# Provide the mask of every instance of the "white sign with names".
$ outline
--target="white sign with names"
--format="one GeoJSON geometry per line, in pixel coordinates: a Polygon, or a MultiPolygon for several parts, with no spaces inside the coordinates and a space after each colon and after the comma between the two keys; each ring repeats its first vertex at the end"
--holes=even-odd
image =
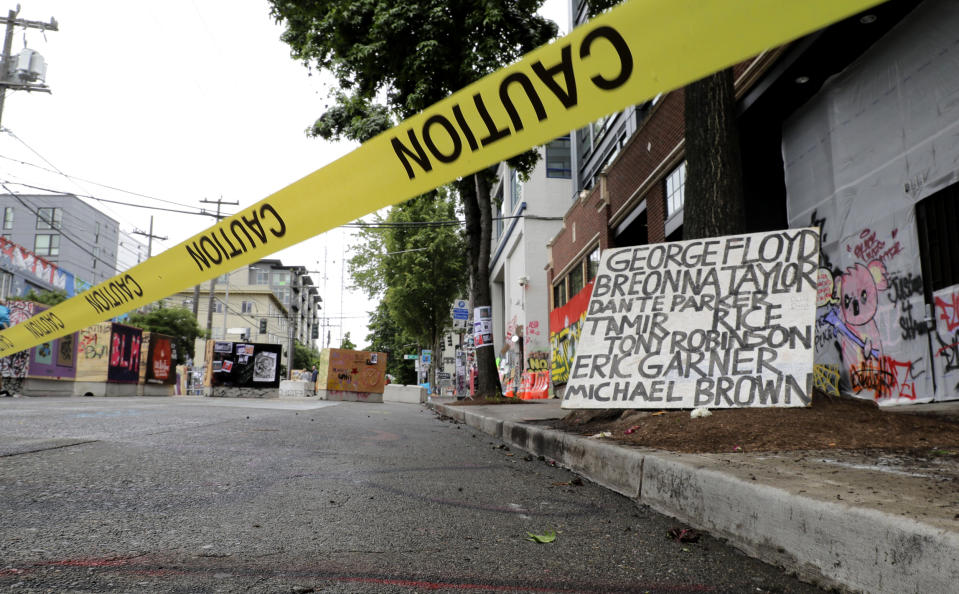
{"type": "Polygon", "coordinates": [[[716,408],[808,406],[812,389],[819,240],[817,227],[646,245],[604,251],[562,402],[563,408],[716,408]]]}

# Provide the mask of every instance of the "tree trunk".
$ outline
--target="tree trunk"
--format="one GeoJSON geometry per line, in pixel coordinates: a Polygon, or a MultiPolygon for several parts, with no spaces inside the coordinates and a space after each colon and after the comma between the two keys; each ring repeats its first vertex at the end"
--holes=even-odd
{"type": "Polygon", "coordinates": [[[736,119],[736,107],[732,69],[726,69],[688,85],[685,90],[685,147],[687,167],[683,221],[683,239],[696,239],[744,233],[746,229],[742,183],[742,167],[736,119]]]}
{"type": "MultiPolygon", "coordinates": [[[[491,307],[492,303],[489,281],[490,274],[489,267],[492,220],[489,185],[484,172],[478,172],[472,176],[472,180],[464,180],[460,185],[460,191],[464,206],[470,266],[470,291],[474,308],[491,307]]],[[[476,394],[479,398],[501,396],[501,389],[495,361],[494,347],[490,344],[476,348],[475,353],[477,368],[476,394]]]]}

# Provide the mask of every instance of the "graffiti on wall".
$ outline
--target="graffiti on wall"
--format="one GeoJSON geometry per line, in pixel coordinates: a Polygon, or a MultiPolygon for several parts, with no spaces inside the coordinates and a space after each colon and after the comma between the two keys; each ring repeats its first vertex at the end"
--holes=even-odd
{"type": "Polygon", "coordinates": [[[935,293],[934,297],[935,313],[934,352],[935,356],[937,383],[943,386],[943,391],[959,394],[959,286],[953,286],[935,293]]]}
{"type": "Polygon", "coordinates": [[[99,342],[101,334],[97,326],[90,326],[79,331],[79,352],[84,359],[103,359],[107,352],[107,344],[99,342]]]}
{"type": "MultiPolygon", "coordinates": [[[[927,327],[923,318],[923,280],[913,271],[917,268],[907,254],[919,251],[907,249],[916,238],[900,232],[899,224],[884,233],[870,226],[854,233],[830,250],[824,245],[822,263],[837,262],[846,267],[820,268],[818,276],[816,337],[817,367],[814,379],[818,387],[825,390],[836,378],[837,384],[857,396],[873,399],[882,404],[932,400],[930,365],[925,347],[927,327]],[[828,371],[834,364],[839,370],[838,378],[828,371]]],[[[826,224],[825,219],[819,219],[820,224],[826,224]]]]}
{"type": "Polygon", "coordinates": [[[67,296],[72,296],[75,290],[74,275],[64,271],[57,266],[23,247],[5,238],[0,237],[0,267],[13,271],[17,271],[42,283],[67,292],[67,296]]]}
{"type": "Polygon", "coordinates": [[[140,363],[141,359],[140,354],[142,339],[142,329],[118,324],[113,324],[112,330],[109,366],[107,376],[109,381],[127,383],[136,383],[139,378],[140,363]]]}
{"type": "MultiPolygon", "coordinates": [[[[30,350],[16,353],[0,359],[0,375],[3,379],[3,390],[11,394],[21,392],[22,382],[26,377],[29,365],[30,350]]],[[[9,316],[11,326],[20,323],[30,318],[35,312],[33,303],[24,301],[9,301],[4,304],[11,310],[9,316]]]]}
{"type": "Polygon", "coordinates": [[[549,368],[549,354],[545,352],[533,352],[528,354],[527,361],[527,370],[534,371],[547,371],[549,368]]]}
{"type": "Polygon", "coordinates": [[[591,282],[564,305],[551,311],[549,328],[551,361],[550,362],[551,379],[554,384],[562,384],[567,382],[575,355],[577,345],[584,322],[590,297],[592,293],[593,283],[591,282]]]}

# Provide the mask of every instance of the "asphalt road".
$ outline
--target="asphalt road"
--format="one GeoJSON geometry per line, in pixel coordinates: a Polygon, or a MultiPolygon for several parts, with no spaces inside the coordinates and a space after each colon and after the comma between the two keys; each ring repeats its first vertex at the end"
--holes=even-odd
{"type": "Polygon", "coordinates": [[[813,592],[820,591],[707,536],[686,544],[667,538],[667,531],[679,524],[542,460],[523,454],[416,405],[175,398],[0,398],[0,590],[24,592],[554,592],[813,592]],[[544,544],[528,541],[528,534],[556,533],[555,542],[544,544]]]}

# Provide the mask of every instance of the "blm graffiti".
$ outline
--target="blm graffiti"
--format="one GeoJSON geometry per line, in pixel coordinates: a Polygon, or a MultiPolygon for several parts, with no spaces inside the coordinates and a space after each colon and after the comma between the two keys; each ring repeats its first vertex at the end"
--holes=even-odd
{"type": "Polygon", "coordinates": [[[563,408],[726,408],[760,406],[808,406],[814,380],[815,320],[819,255],[818,229],[804,228],[735,236],[639,246],[605,251],[583,323],[563,402],[563,408]]]}

